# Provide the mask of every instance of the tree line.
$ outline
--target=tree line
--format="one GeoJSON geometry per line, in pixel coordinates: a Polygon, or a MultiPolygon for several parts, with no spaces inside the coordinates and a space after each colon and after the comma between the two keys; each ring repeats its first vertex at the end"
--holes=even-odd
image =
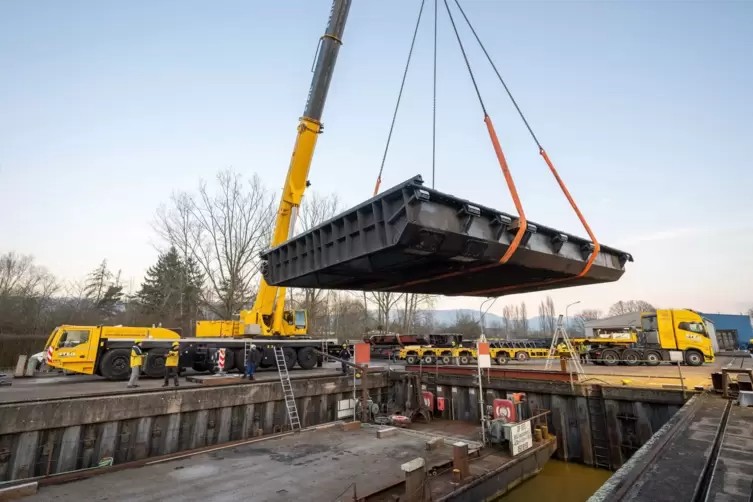
{"type": "MultiPolygon", "coordinates": [[[[247,179],[229,169],[217,173],[213,183],[202,181],[194,191],[175,192],[156,212],[152,227],[162,243],[157,260],[146,272],[138,287],[126,291],[121,274],[104,259],[81,280],[65,281],[57,278],[31,256],[10,252],[0,255],[0,333],[47,333],[60,324],[98,325],[103,324],[146,325],[157,324],[178,329],[189,336],[197,319],[235,319],[240,309],[249,308],[255,298],[260,278],[260,252],[268,246],[276,215],[277,197],[255,175],[247,179]]],[[[478,319],[463,314],[447,326],[438,326],[430,313],[437,299],[429,295],[377,292],[328,291],[312,289],[290,289],[286,300],[289,307],[308,310],[310,333],[353,339],[368,331],[393,331],[403,333],[424,333],[440,330],[453,331],[472,337],[481,333],[478,319]]],[[[303,232],[335,216],[343,209],[337,196],[311,192],[303,200],[292,234],[303,232]]],[[[528,309],[525,302],[518,305],[507,305],[502,310],[502,321],[484,326],[490,335],[522,338],[537,335],[529,327],[528,309]]],[[[547,297],[538,307],[541,328],[536,331],[545,336],[554,331],[556,320],[554,302],[547,297]]],[[[609,315],[644,309],[647,302],[629,301],[614,304],[609,315]]],[[[602,316],[600,311],[583,311],[575,317],[582,322],[602,316]]]]}

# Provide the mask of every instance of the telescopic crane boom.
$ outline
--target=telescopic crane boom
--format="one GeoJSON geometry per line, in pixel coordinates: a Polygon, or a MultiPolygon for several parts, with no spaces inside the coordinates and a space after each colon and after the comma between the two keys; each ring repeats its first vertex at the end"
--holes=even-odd
{"type": "MultiPolygon", "coordinates": [[[[295,218],[308,182],[308,176],[318,135],[323,131],[321,119],[342,39],[347,18],[352,0],[334,0],[332,6],[325,34],[321,37],[306,105],[298,126],[296,139],[281,197],[271,241],[272,248],[286,241],[289,237],[295,223],[295,218]]],[[[240,318],[245,334],[280,335],[301,335],[306,333],[305,313],[296,314],[284,311],[286,288],[268,285],[262,277],[257,297],[251,310],[240,312],[240,318]]]]}

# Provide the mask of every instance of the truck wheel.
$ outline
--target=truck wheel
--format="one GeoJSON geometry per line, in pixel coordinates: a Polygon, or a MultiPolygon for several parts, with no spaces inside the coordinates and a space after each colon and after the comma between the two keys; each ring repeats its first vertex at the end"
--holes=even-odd
{"type": "Polygon", "coordinates": [[[130,350],[126,349],[115,349],[113,350],[108,350],[104,355],[100,364],[100,369],[103,376],[109,380],[127,380],[130,374],[130,350]]]}
{"type": "Polygon", "coordinates": [[[290,370],[294,367],[297,361],[297,354],[295,349],[291,347],[283,347],[283,352],[287,369],[290,370]]]}
{"type": "Polygon", "coordinates": [[[497,364],[501,365],[505,365],[509,362],[509,358],[504,354],[501,354],[497,355],[496,360],[497,364]]]}
{"type": "Polygon", "coordinates": [[[601,360],[605,366],[614,366],[619,363],[620,359],[618,352],[614,350],[610,349],[602,350],[601,356],[601,360]]]}
{"type": "Polygon", "coordinates": [[[622,360],[626,365],[631,366],[635,366],[640,364],[641,355],[637,351],[630,349],[626,349],[622,354],[622,360]]]}
{"type": "Polygon", "coordinates": [[[302,369],[309,370],[313,369],[316,365],[318,359],[317,355],[312,347],[304,347],[298,350],[297,355],[298,364],[302,369]]]}
{"type": "Polygon", "coordinates": [[[260,360],[259,367],[264,368],[276,367],[276,362],[274,352],[272,348],[264,348],[263,351],[262,356],[260,360]]]}
{"type": "Polygon", "coordinates": [[[244,349],[236,349],[233,351],[234,355],[234,362],[235,366],[242,375],[245,371],[245,356],[244,349]]]}
{"type": "Polygon", "coordinates": [[[703,364],[704,358],[702,354],[696,351],[692,350],[686,352],[685,357],[685,361],[688,366],[699,366],[703,364]]]}
{"type": "Polygon", "coordinates": [[[465,352],[461,353],[459,359],[459,363],[462,365],[466,365],[470,364],[471,360],[471,357],[469,353],[465,352]]]}
{"type": "Polygon", "coordinates": [[[417,355],[413,354],[411,354],[406,357],[406,362],[408,365],[412,365],[416,364],[418,360],[417,355]]]}
{"type": "Polygon", "coordinates": [[[429,353],[424,355],[423,360],[423,364],[428,365],[434,365],[436,361],[436,357],[433,353],[429,353]]]}
{"type": "Polygon", "coordinates": [[[448,354],[446,354],[441,356],[441,360],[442,364],[446,365],[450,365],[452,362],[452,356],[448,354]]]}
{"type": "MultiPolygon", "coordinates": [[[[232,370],[236,367],[235,360],[235,355],[233,350],[225,348],[225,363],[223,371],[228,372],[232,370]]],[[[240,368],[244,368],[241,365],[240,368]]]]}
{"type": "Polygon", "coordinates": [[[647,366],[654,366],[659,365],[662,360],[660,353],[655,351],[647,351],[644,356],[646,361],[647,366]]]}
{"type": "Polygon", "coordinates": [[[144,372],[148,377],[156,378],[164,376],[165,369],[166,351],[163,349],[152,349],[147,352],[145,356],[146,358],[146,362],[144,372]]]}
{"type": "Polygon", "coordinates": [[[516,353],[515,358],[517,361],[522,362],[527,361],[530,357],[528,353],[526,352],[520,352],[516,353]]]}

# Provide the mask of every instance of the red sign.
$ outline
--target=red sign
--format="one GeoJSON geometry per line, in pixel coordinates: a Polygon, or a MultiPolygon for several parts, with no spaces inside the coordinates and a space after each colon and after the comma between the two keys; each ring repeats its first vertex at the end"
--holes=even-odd
{"type": "Polygon", "coordinates": [[[434,411],[434,394],[431,392],[427,391],[423,391],[422,394],[423,402],[426,407],[430,409],[428,410],[434,411]]]}
{"type": "Polygon", "coordinates": [[[366,343],[354,343],[355,360],[355,364],[369,364],[370,360],[370,344],[366,343]]]}
{"type": "Polygon", "coordinates": [[[437,410],[441,412],[445,411],[446,407],[446,398],[442,397],[437,397],[436,400],[437,406],[437,410]]]}

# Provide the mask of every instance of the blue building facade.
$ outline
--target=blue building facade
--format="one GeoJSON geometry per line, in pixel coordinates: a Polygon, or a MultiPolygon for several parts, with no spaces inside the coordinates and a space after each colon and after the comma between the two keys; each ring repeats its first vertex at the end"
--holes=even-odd
{"type": "Polygon", "coordinates": [[[746,315],[722,314],[711,314],[703,313],[702,315],[713,322],[719,345],[719,350],[733,350],[739,348],[745,348],[753,337],[753,329],[750,318],[746,315]]]}

